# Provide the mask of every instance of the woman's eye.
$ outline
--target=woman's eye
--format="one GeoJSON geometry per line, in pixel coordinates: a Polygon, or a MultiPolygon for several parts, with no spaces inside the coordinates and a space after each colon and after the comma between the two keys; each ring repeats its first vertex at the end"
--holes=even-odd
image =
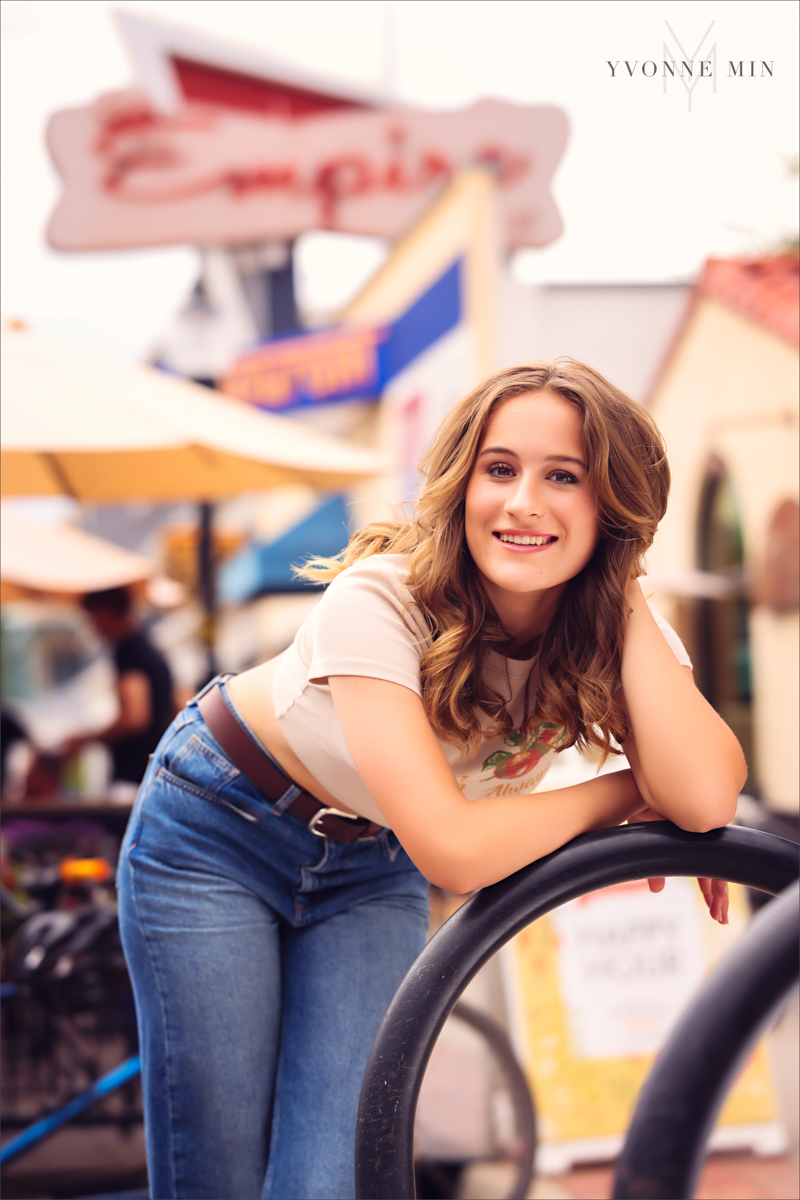
{"type": "Polygon", "coordinates": [[[488,474],[496,478],[510,478],[514,473],[513,468],[509,465],[504,463],[493,463],[488,468],[488,474]]]}
{"type": "Polygon", "coordinates": [[[577,478],[570,472],[562,470],[557,470],[559,471],[552,472],[549,478],[556,483],[567,484],[572,484],[578,482],[577,478]]]}

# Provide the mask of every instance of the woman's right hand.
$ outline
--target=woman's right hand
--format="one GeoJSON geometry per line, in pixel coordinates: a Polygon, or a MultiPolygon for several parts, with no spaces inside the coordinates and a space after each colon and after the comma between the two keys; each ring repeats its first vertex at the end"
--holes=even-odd
{"type": "MultiPolygon", "coordinates": [[[[729,895],[727,882],[720,880],[705,878],[698,878],[698,883],[709,911],[710,916],[721,924],[728,924],[729,895]]],[[[628,824],[641,823],[666,819],[646,806],[628,818],[628,824]]],[[[647,880],[651,892],[658,893],[665,889],[665,877],[654,877],[647,880]]]]}

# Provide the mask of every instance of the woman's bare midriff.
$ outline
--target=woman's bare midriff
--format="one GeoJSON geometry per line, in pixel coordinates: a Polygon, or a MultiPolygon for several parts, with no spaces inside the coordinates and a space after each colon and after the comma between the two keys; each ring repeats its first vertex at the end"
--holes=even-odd
{"type": "Polygon", "coordinates": [[[354,811],[336,798],[309,772],[288,744],[280,728],[275,714],[273,700],[273,682],[280,656],[234,677],[228,681],[228,692],[239,713],[264,746],[293,781],[327,805],[349,813],[354,811]]]}

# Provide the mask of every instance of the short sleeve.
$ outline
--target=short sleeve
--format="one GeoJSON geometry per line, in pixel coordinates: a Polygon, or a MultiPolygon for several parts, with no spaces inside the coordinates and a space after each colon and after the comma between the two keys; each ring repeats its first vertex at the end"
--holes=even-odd
{"type": "Polygon", "coordinates": [[[130,672],[142,670],[142,660],[141,647],[136,634],[128,637],[114,646],[112,651],[114,663],[118,674],[121,675],[130,672]]]}
{"type": "Polygon", "coordinates": [[[681,665],[686,666],[693,670],[693,665],[688,653],[681,639],[667,621],[648,603],[649,609],[665,639],[681,665]]]}
{"type": "Polygon", "coordinates": [[[308,678],[311,683],[322,682],[332,675],[356,675],[382,679],[400,684],[421,695],[420,660],[429,642],[429,633],[416,612],[397,565],[390,560],[398,556],[376,556],[343,572],[332,582],[312,616],[310,623],[308,678]]]}

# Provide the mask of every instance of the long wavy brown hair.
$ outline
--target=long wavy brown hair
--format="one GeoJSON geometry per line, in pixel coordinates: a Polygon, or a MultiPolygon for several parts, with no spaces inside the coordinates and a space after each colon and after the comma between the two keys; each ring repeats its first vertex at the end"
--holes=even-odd
{"type": "Polygon", "coordinates": [[[510,641],[486,594],[466,544],[464,524],[465,495],[490,415],[513,396],[546,391],[572,404],[581,415],[590,484],[596,500],[601,537],[589,562],[568,584],[546,633],[540,638],[528,685],[532,717],[554,722],[564,730],[559,747],[596,745],[604,757],[629,734],[619,696],[621,658],[628,608],[625,593],[628,582],[645,572],[642,561],[666,508],[670,477],[663,439],[649,414],[587,365],[564,358],[553,363],[539,362],[500,371],[481,384],[449,411],[419,466],[426,477],[411,518],[374,523],[353,535],[345,551],[335,559],[312,559],[297,571],[303,578],[326,583],[351,564],[378,553],[409,553],[409,591],[431,631],[432,640],[421,661],[421,690],[426,713],[438,738],[471,749],[482,736],[478,707],[492,719],[490,736],[508,735],[514,724],[501,695],[484,679],[483,666],[488,651],[510,641]]]}

